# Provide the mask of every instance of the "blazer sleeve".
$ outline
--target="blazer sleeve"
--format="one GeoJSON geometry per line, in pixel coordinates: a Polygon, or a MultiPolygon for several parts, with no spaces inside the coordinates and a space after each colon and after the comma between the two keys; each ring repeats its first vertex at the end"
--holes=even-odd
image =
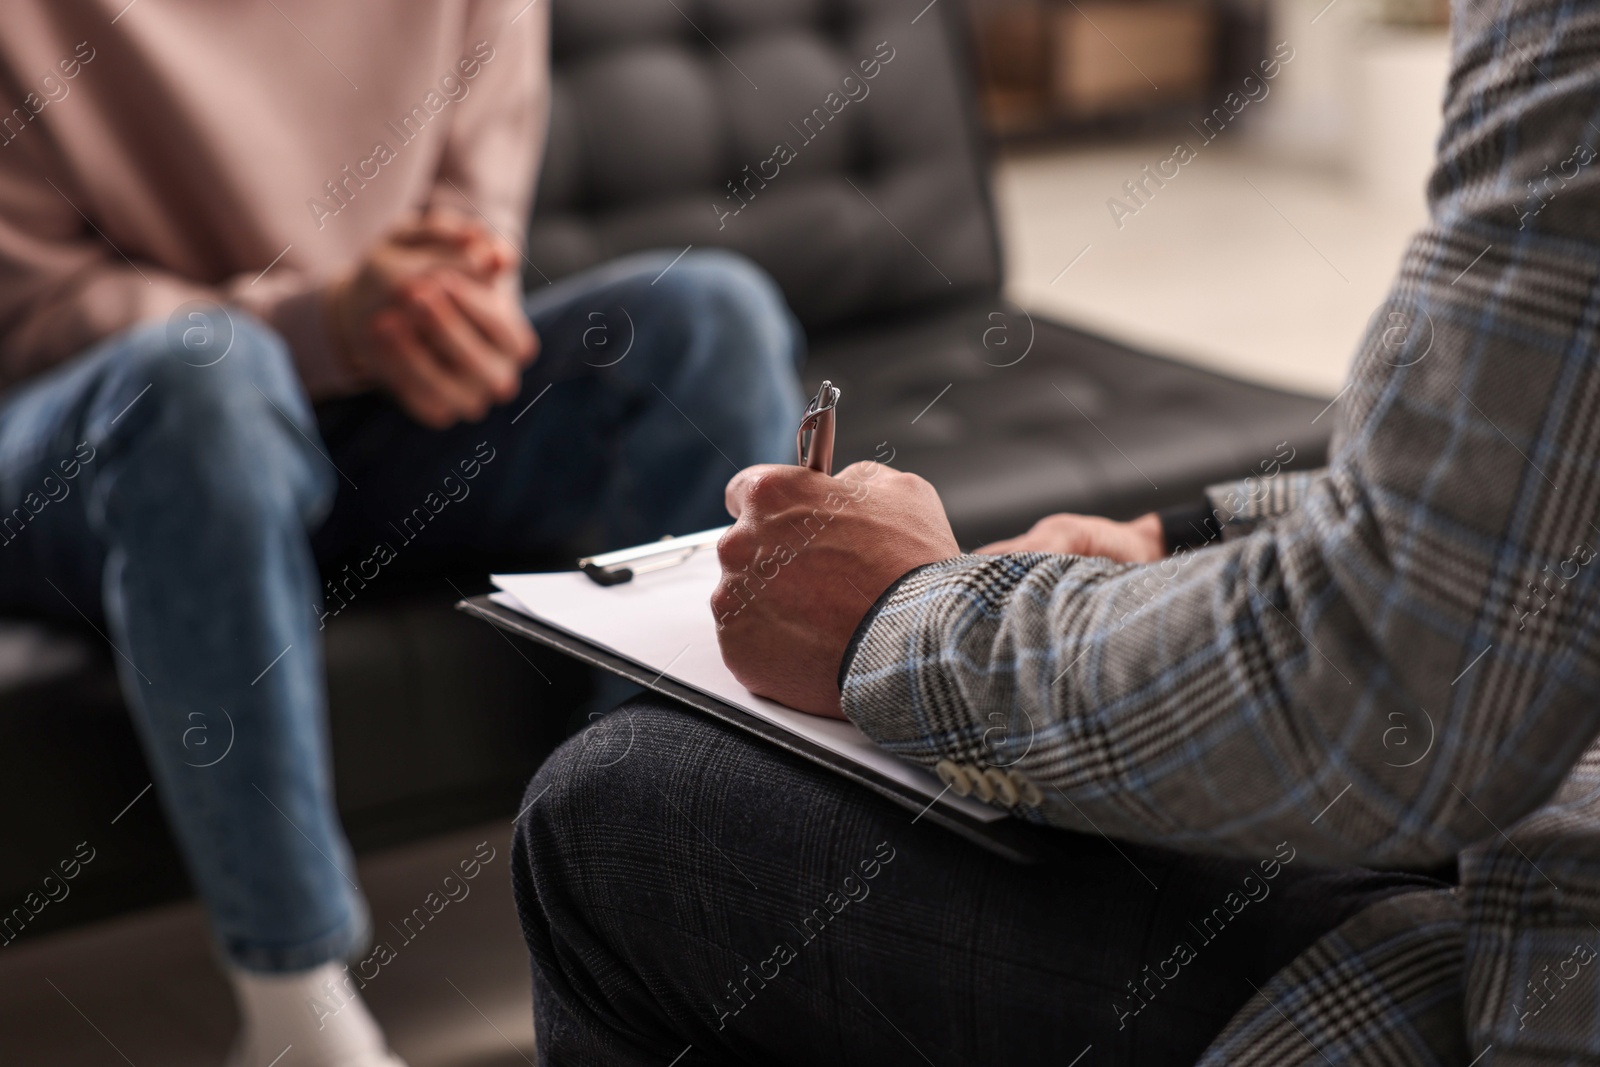
{"type": "Polygon", "coordinates": [[[1600,190],[1592,116],[1600,102],[1600,7],[1516,0],[1504,5],[1457,5],[1453,62],[1436,165],[1429,186],[1430,224],[1411,241],[1385,305],[1357,353],[1328,470],[1288,479],[1223,542],[1147,566],[1045,554],[955,558],[904,576],[864,623],[841,671],[845,713],[890,751],[969,783],[993,770],[1014,777],[1014,789],[983,789],[1027,817],[1064,827],[1183,847],[1259,857],[1287,839],[1317,862],[1432,866],[1549,799],[1600,728],[1600,619],[1594,546],[1600,545],[1600,190]]]}
{"type": "Polygon", "coordinates": [[[1263,474],[1208,487],[1205,494],[1208,507],[1224,539],[1241,536],[1250,532],[1266,521],[1291,512],[1304,500],[1312,486],[1327,477],[1328,471],[1324,468],[1310,471],[1281,471],[1272,475],[1263,474]]]}

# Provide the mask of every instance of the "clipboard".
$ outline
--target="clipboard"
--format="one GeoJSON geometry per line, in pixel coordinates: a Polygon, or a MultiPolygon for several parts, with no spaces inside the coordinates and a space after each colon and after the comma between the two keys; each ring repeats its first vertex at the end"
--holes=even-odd
{"type": "Polygon", "coordinates": [[[954,806],[928,797],[918,790],[736,706],[619,655],[603,647],[495,602],[488,594],[460,600],[456,608],[481,619],[508,634],[551,647],[583,663],[620,676],[658,694],[666,696],[724,724],[809,761],[890,800],[908,812],[908,822],[929,822],[952,832],[1002,858],[1021,864],[1038,863],[1047,853],[1046,831],[1008,817],[986,822],[954,806]]]}
{"type": "MultiPolygon", "coordinates": [[[[1012,862],[1031,863],[1042,859],[1047,833],[964,796],[952,797],[928,771],[891,756],[852,724],[808,715],[751,693],[736,681],[721,659],[707,600],[721,573],[710,549],[725,531],[723,527],[581,559],[575,572],[491,576],[501,592],[462,601],[457,606],[512,634],[550,646],[582,662],[620,676],[827,769],[915,812],[912,823],[927,819],[1012,862]],[[670,658],[663,637],[688,633],[692,639],[670,658]],[[682,657],[684,666],[669,674],[682,657]]],[[[799,465],[827,474],[831,472],[839,389],[825,380],[801,417],[795,440],[799,465]]]]}

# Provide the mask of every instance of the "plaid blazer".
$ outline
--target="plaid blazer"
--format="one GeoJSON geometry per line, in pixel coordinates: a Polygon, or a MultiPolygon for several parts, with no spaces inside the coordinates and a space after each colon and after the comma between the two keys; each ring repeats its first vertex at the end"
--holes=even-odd
{"type": "Polygon", "coordinates": [[[1456,0],[1453,58],[1436,169],[1428,186],[1431,222],[1412,242],[1335,406],[1339,427],[1328,468],[1211,492],[1224,539],[1148,566],[1056,555],[964,556],[914,571],[883,595],[840,669],[846,714],[888,749],[1029,820],[1167,846],[1261,858],[1285,840],[1312,862],[1412,869],[1459,862],[1459,888],[1386,900],[1331,934],[1261,991],[1208,1052],[1206,1063],[1593,1064],[1600,1061],[1600,618],[1600,164],[1600,4],[1563,0],[1456,0]]]}

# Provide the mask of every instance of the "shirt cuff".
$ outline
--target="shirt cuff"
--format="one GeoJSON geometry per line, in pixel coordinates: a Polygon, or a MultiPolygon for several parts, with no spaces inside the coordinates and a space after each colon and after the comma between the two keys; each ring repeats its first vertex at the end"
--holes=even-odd
{"type": "Polygon", "coordinates": [[[882,608],[891,600],[895,592],[910,578],[926,568],[939,565],[936,562],[917,566],[908,571],[889,585],[879,596],[860,621],[853,634],[841,659],[836,679],[838,687],[842,691],[852,663],[863,641],[882,608]]]}
{"type": "Polygon", "coordinates": [[[1165,550],[1169,556],[1180,550],[1201,548],[1222,538],[1222,523],[1208,499],[1195,504],[1171,507],[1158,512],[1165,550]]]}

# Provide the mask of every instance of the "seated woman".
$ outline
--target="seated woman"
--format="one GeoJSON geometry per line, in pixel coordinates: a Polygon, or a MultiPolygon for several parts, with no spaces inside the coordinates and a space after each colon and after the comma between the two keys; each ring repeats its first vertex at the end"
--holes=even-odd
{"type": "Polygon", "coordinates": [[[671,250],[628,257],[522,293],[520,248],[548,111],[548,5],[518,0],[416,0],[377,7],[312,0],[244,0],[224,5],[15,0],[0,27],[0,83],[38,88],[0,126],[0,608],[92,621],[111,644],[163,805],[208,914],[243,1017],[235,1067],[394,1067],[395,1061],[342,966],[368,943],[371,922],[337,812],[329,762],[321,631],[372,583],[488,555],[549,551],[580,540],[603,549],[716,524],[729,466],[781,458],[791,449],[802,335],[773,281],[733,253],[671,250]],[[235,732],[224,756],[193,746],[223,715],[235,732]],[[319,1008],[334,988],[350,995],[336,1014],[319,1008]]]}

